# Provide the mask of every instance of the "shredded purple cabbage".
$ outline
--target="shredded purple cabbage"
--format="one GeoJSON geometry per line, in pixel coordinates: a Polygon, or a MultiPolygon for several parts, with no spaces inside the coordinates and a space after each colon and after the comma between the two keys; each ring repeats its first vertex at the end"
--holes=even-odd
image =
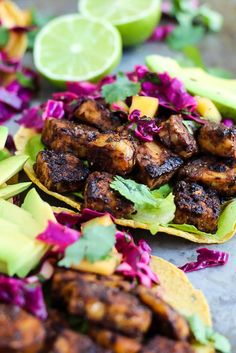
{"type": "Polygon", "coordinates": [[[47,102],[42,115],[42,119],[45,120],[49,118],[63,119],[65,113],[64,108],[64,103],[60,101],[57,101],[49,99],[47,102]]]}
{"type": "Polygon", "coordinates": [[[226,126],[229,127],[233,127],[234,123],[235,122],[231,119],[225,119],[221,122],[226,126]]]}
{"type": "Polygon", "coordinates": [[[146,117],[141,117],[141,114],[139,110],[134,110],[129,116],[128,120],[132,122],[129,126],[130,129],[134,130],[134,133],[136,137],[142,141],[146,142],[150,142],[154,140],[153,139],[154,135],[158,134],[160,130],[160,129],[157,125],[155,119],[151,119],[146,117]]]}
{"type": "Polygon", "coordinates": [[[187,263],[179,268],[185,272],[191,272],[196,271],[210,267],[220,266],[224,265],[228,262],[229,256],[229,254],[225,252],[213,250],[211,250],[207,248],[201,248],[197,250],[198,255],[196,262],[191,262],[187,263]]]}
{"type": "Polygon", "coordinates": [[[38,317],[39,319],[44,320],[47,318],[47,314],[46,307],[43,296],[42,288],[40,284],[30,285],[27,282],[27,280],[21,280],[4,276],[0,276],[0,302],[1,302],[18,306],[24,309],[34,315],[38,317]]]}
{"type": "Polygon", "coordinates": [[[43,123],[42,115],[43,111],[42,106],[35,106],[37,107],[32,107],[23,111],[21,118],[16,121],[18,124],[22,125],[27,128],[32,128],[38,131],[41,131],[43,127],[44,121],[43,123]]]}
{"type": "Polygon", "coordinates": [[[96,84],[84,81],[85,82],[81,81],[82,82],[67,82],[67,90],[77,95],[77,97],[81,97],[88,96],[95,97],[99,95],[100,96],[98,85],[96,84]]]}
{"type": "Polygon", "coordinates": [[[165,25],[158,25],[154,30],[154,31],[149,39],[149,41],[163,41],[167,38],[170,33],[172,33],[176,26],[172,24],[169,24],[165,25]]]}
{"type": "Polygon", "coordinates": [[[55,251],[60,252],[64,252],[65,248],[75,242],[79,238],[80,234],[79,232],[68,227],[61,225],[61,224],[50,221],[49,220],[47,228],[42,233],[37,236],[37,240],[39,240],[49,245],[53,246],[55,251]]]}
{"type": "Polygon", "coordinates": [[[4,51],[0,51],[0,72],[7,74],[10,74],[14,73],[20,69],[20,61],[17,59],[9,58],[7,54],[4,51]]]}
{"type": "Polygon", "coordinates": [[[149,265],[151,258],[151,249],[144,239],[139,241],[138,245],[135,244],[133,238],[129,234],[122,232],[118,231],[116,234],[116,248],[119,253],[122,254],[122,263],[118,266],[117,271],[126,277],[133,280],[138,280],[138,282],[150,288],[154,284],[160,283],[157,276],[151,269],[149,265]]]}
{"type": "Polygon", "coordinates": [[[37,27],[33,25],[27,26],[21,26],[17,25],[19,26],[14,26],[8,29],[10,30],[10,31],[18,33],[27,33],[33,31],[37,29],[37,27]]]}

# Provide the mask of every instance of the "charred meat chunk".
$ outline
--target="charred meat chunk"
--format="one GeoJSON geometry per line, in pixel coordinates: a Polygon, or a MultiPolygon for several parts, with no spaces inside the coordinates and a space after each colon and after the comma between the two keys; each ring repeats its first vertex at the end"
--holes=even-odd
{"type": "Polygon", "coordinates": [[[204,157],[200,158],[190,161],[179,170],[178,176],[181,180],[185,179],[189,181],[199,183],[207,186],[226,196],[231,196],[236,195],[236,161],[229,159],[221,159],[211,156],[213,157],[204,157]]]}
{"type": "Polygon", "coordinates": [[[44,342],[45,336],[45,331],[41,322],[36,318],[26,312],[20,308],[12,305],[0,304],[0,328],[1,326],[0,335],[0,353],[38,353],[42,347],[44,342]]]}
{"type": "Polygon", "coordinates": [[[99,134],[89,143],[88,154],[87,158],[90,165],[94,170],[104,171],[109,172],[113,174],[118,174],[123,175],[127,174],[131,172],[134,166],[135,162],[135,146],[134,141],[128,137],[124,137],[117,133],[108,133],[106,134],[99,134]]]}
{"type": "Polygon", "coordinates": [[[215,233],[217,229],[217,225],[220,212],[220,202],[219,198],[214,190],[204,189],[201,185],[194,183],[189,183],[185,181],[181,181],[177,183],[174,191],[175,197],[176,210],[174,222],[180,224],[190,224],[195,226],[201,231],[211,233],[215,233]]]}
{"type": "Polygon", "coordinates": [[[177,341],[172,340],[162,336],[157,336],[148,342],[141,351],[140,353],[194,353],[194,352],[189,343],[185,342],[177,341]]]}
{"type": "Polygon", "coordinates": [[[95,342],[104,347],[104,348],[111,349],[112,352],[117,353],[136,353],[140,352],[141,346],[140,342],[136,339],[130,338],[115,332],[105,329],[97,327],[91,327],[89,331],[89,334],[95,342]]]}
{"type": "Polygon", "coordinates": [[[169,119],[161,123],[160,127],[159,136],[160,139],[163,144],[164,145],[183,158],[188,158],[197,153],[198,150],[196,141],[194,137],[188,130],[185,126],[183,122],[183,118],[179,115],[172,115],[169,119]]]}
{"type": "Polygon", "coordinates": [[[147,142],[139,146],[136,157],[137,161],[137,177],[139,181],[147,185],[151,189],[159,187],[164,184],[167,183],[183,163],[182,159],[176,155],[171,152],[160,144],[155,142],[147,142]]]}
{"type": "Polygon", "coordinates": [[[104,353],[109,352],[95,344],[89,337],[71,330],[66,329],[59,335],[55,341],[52,349],[49,353],[104,353]]]}
{"type": "Polygon", "coordinates": [[[120,124],[119,120],[112,116],[112,115],[110,111],[105,105],[93,99],[83,99],[81,103],[75,112],[75,117],[80,121],[86,124],[94,126],[100,130],[105,132],[106,131],[115,130],[120,124]]]}
{"type": "Polygon", "coordinates": [[[155,327],[158,327],[158,333],[171,338],[178,340],[185,340],[189,339],[190,335],[190,331],[189,326],[185,318],[181,315],[173,308],[162,299],[158,296],[156,292],[150,289],[143,286],[137,286],[136,292],[140,300],[144,304],[152,310],[155,327]]]}
{"type": "Polygon", "coordinates": [[[151,311],[148,308],[141,304],[137,298],[131,294],[123,291],[117,288],[108,287],[98,280],[92,281],[87,281],[85,277],[76,272],[76,279],[70,279],[75,275],[68,271],[61,270],[56,272],[54,276],[52,289],[55,296],[61,300],[64,304],[68,313],[85,317],[89,321],[100,325],[106,328],[120,332],[127,336],[136,337],[142,337],[142,335],[146,333],[150,326],[152,317],[151,311]]]}
{"type": "Polygon", "coordinates": [[[131,202],[127,200],[118,193],[110,188],[110,184],[114,178],[111,174],[104,172],[94,172],[89,175],[86,184],[84,194],[84,207],[87,208],[93,209],[100,212],[108,212],[112,214],[118,218],[124,217],[131,214],[134,210],[134,206],[131,202]]]}
{"type": "Polygon", "coordinates": [[[71,192],[80,190],[84,185],[87,178],[89,174],[89,171],[79,159],[73,155],[68,153],[59,153],[52,151],[48,150],[39,152],[34,167],[35,172],[41,183],[49,190],[55,191],[61,193],[71,192]]]}
{"type": "Polygon", "coordinates": [[[209,122],[201,127],[198,137],[198,142],[201,149],[204,152],[210,153],[217,156],[223,157],[227,157],[236,158],[236,127],[228,127],[223,124],[218,124],[209,122]]]}
{"type": "Polygon", "coordinates": [[[51,149],[57,152],[62,152],[74,154],[76,156],[82,158],[86,157],[87,151],[87,146],[89,142],[95,137],[98,132],[98,130],[92,127],[82,124],[76,124],[70,121],[54,119],[52,118],[45,121],[42,133],[42,141],[45,146],[49,149],[51,149]]]}

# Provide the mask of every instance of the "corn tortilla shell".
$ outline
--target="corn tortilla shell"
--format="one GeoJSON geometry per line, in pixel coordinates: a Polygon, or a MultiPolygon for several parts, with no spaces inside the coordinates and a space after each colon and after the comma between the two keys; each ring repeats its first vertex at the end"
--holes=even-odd
{"type": "MultiPolygon", "coordinates": [[[[217,244],[224,243],[230,240],[234,235],[236,231],[236,226],[233,232],[226,234],[223,238],[218,238],[214,236],[204,237],[201,235],[187,232],[176,229],[175,228],[159,226],[157,233],[163,233],[168,235],[186,239],[192,242],[202,244],[217,244]]],[[[28,161],[24,166],[24,170],[27,175],[32,182],[38,186],[41,190],[50,195],[65,203],[75,209],[79,211],[81,210],[81,202],[78,201],[70,196],[66,196],[49,190],[39,181],[33,169],[33,165],[32,161],[28,161]]],[[[31,129],[20,127],[14,138],[14,139],[18,153],[21,154],[25,153],[25,150],[28,140],[32,137],[37,133],[34,129],[31,129]]],[[[151,230],[148,224],[137,222],[133,220],[127,219],[115,219],[115,223],[120,226],[132,228],[136,229],[151,230]]]]}

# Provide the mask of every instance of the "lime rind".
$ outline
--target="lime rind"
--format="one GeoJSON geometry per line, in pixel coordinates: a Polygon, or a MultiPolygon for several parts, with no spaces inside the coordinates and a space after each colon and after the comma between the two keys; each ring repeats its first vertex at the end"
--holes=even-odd
{"type": "Polygon", "coordinates": [[[97,80],[109,73],[118,65],[122,54],[122,45],[120,33],[116,28],[109,23],[86,18],[77,14],[72,14],[59,17],[49,22],[39,33],[36,39],[34,53],[34,59],[36,68],[46,77],[55,82],[61,83],[69,81],[74,81],[97,80]]]}

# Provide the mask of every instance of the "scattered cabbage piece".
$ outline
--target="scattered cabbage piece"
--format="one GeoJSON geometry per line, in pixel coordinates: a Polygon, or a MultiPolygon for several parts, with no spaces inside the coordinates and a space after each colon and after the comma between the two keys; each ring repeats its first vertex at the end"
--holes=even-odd
{"type": "Polygon", "coordinates": [[[187,272],[191,272],[196,271],[210,267],[213,267],[225,265],[228,261],[229,257],[229,254],[225,252],[207,249],[208,248],[201,248],[197,250],[198,255],[197,257],[197,261],[193,262],[186,263],[186,264],[180,267],[180,269],[187,273],[187,272]]]}
{"type": "Polygon", "coordinates": [[[223,119],[222,123],[228,127],[232,127],[234,125],[234,121],[231,119],[223,119]]]}
{"type": "Polygon", "coordinates": [[[56,101],[49,99],[46,104],[42,115],[42,119],[45,120],[49,118],[63,119],[65,113],[64,109],[64,105],[63,102],[59,101],[56,101]]]}
{"type": "Polygon", "coordinates": [[[0,276],[0,302],[11,304],[18,306],[24,309],[32,314],[36,316],[40,319],[43,320],[47,318],[47,313],[42,291],[42,288],[40,284],[29,285],[26,280],[21,280],[13,278],[6,277],[4,276],[0,276]]]}
{"type": "Polygon", "coordinates": [[[172,24],[167,24],[165,25],[158,25],[154,30],[150,38],[149,37],[149,41],[165,41],[169,34],[174,30],[176,26],[172,24]]]}
{"type": "Polygon", "coordinates": [[[130,129],[135,131],[134,132],[135,136],[142,141],[146,142],[150,142],[153,141],[153,136],[159,133],[160,129],[157,125],[155,119],[152,119],[141,115],[140,111],[136,109],[132,111],[128,118],[131,123],[129,126],[130,129]]]}

